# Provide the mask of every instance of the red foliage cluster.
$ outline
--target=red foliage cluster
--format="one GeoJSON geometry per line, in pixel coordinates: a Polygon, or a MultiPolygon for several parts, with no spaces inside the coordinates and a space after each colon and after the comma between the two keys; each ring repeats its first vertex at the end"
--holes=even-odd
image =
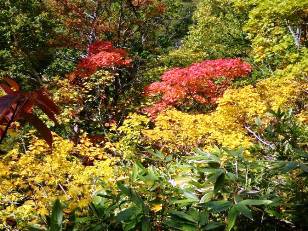
{"type": "Polygon", "coordinates": [[[133,6],[137,7],[146,5],[154,3],[153,2],[153,0],[133,0],[130,2],[134,5],[133,6]]]}
{"type": "Polygon", "coordinates": [[[70,47],[80,49],[84,49],[88,45],[91,34],[96,35],[100,35],[98,34],[114,31],[110,23],[107,19],[107,16],[103,17],[101,12],[103,7],[101,7],[102,3],[102,0],[96,1],[90,0],[86,1],[82,0],[45,0],[48,7],[55,15],[59,20],[63,22],[66,32],[63,34],[56,34],[54,39],[52,39],[48,42],[52,45],[58,47],[70,47]]]}
{"type": "Polygon", "coordinates": [[[0,125],[5,127],[0,129],[0,143],[4,137],[12,122],[20,120],[24,120],[28,122],[34,126],[39,131],[41,135],[51,147],[52,144],[52,135],[50,131],[47,127],[33,112],[33,107],[37,106],[52,120],[56,123],[55,114],[59,114],[59,109],[51,99],[47,95],[46,91],[42,89],[30,92],[21,92],[20,87],[15,81],[9,78],[4,78],[5,82],[1,83],[0,86],[5,92],[7,95],[0,97],[0,125]]]}
{"type": "Polygon", "coordinates": [[[183,104],[183,100],[192,99],[202,104],[209,104],[214,103],[217,99],[226,89],[230,85],[231,81],[239,77],[246,76],[250,73],[252,69],[251,65],[239,59],[220,59],[216,60],[209,60],[194,64],[185,68],[175,68],[168,71],[163,74],[160,82],[154,82],[145,88],[145,92],[147,96],[154,96],[160,94],[162,95],[162,99],[151,107],[145,109],[151,116],[155,116],[159,112],[165,109],[169,106],[174,106],[183,104]]]}
{"type": "Polygon", "coordinates": [[[107,41],[97,41],[89,46],[88,50],[88,54],[86,58],[81,59],[77,66],[77,70],[73,72],[70,76],[70,80],[74,80],[77,77],[87,77],[95,73],[98,69],[103,68],[110,68],[122,66],[128,66],[131,64],[132,60],[128,58],[128,54],[124,49],[120,48],[114,48],[111,42],[107,41]]]}
{"type": "Polygon", "coordinates": [[[154,17],[160,14],[161,14],[165,13],[166,9],[166,5],[160,1],[150,0],[132,0],[131,2],[134,7],[136,7],[147,8],[151,10],[145,14],[149,17],[154,17]]]}

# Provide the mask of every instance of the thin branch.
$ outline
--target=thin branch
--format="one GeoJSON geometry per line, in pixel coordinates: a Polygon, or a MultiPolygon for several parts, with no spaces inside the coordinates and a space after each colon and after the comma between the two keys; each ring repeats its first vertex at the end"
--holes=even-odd
{"type": "Polygon", "coordinates": [[[269,142],[262,139],[257,133],[252,130],[249,126],[245,125],[245,129],[259,141],[263,144],[271,148],[272,149],[274,149],[275,146],[269,142]]]}
{"type": "Polygon", "coordinates": [[[60,188],[64,193],[68,199],[72,199],[71,198],[67,193],[61,184],[59,183],[58,185],[60,188]]]}
{"type": "Polygon", "coordinates": [[[295,44],[298,50],[299,48],[300,50],[301,45],[300,42],[301,34],[301,30],[298,26],[296,29],[296,32],[294,32],[293,28],[291,26],[288,22],[287,20],[286,22],[287,28],[288,28],[294,40],[295,44]]]}

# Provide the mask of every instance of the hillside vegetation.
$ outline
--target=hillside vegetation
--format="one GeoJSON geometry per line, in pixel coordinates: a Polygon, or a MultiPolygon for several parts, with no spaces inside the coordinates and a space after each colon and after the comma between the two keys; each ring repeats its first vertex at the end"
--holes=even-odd
{"type": "Polygon", "coordinates": [[[66,231],[124,230],[151,231],[256,230],[308,230],[308,113],[307,108],[308,78],[308,0],[44,0],[0,0],[0,148],[0,230],[9,231],[31,230],[66,231]]]}

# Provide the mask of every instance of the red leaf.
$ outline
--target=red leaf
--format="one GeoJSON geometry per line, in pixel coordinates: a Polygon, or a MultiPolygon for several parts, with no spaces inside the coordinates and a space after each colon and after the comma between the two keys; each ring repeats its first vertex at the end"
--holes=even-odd
{"type": "Polygon", "coordinates": [[[77,66],[77,68],[74,72],[70,74],[70,80],[75,80],[77,76],[80,77],[87,77],[91,75],[101,68],[110,68],[115,67],[128,66],[131,64],[132,60],[128,58],[128,54],[125,49],[119,48],[114,48],[111,42],[107,41],[97,41],[89,46],[89,52],[88,56],[80,60],[77,66]]]}
{"type": "Polygon", "coordinates": [[[52,142],[53,140],[51,132],[49,129],[36,115],[32,114],[26,114],[24,118],[25,118],[26,122],[27,121],[37,129],[42,137],[47,143],[50,147],[52,146],[52,142]]]}
{"type": "Polygon", "coordinates": [[[36,102],[39,105],[44,105],[50,109],[53,113],[58,114],[60,112],[58,106],[49,98],[47,92],[43,89],[41,89],[37,91],[37,96],[38,94],[36,102]]]}
{"type": "Polygon", "coordinates": [[[52,100],[48,98],[47,93],[41,89],[41,90],[23,93],[24,92],[19,92],[20,89],[18,84],[12,79],[7,78],[5,79],[6,83],[0,84],[0,85],[7,93],[7,95],[0,97],[0,125],[4,125],[6,129],[0,129],[0,144],[3,139],[11,123],[21,119],[25,119],[35,127],[50,146],[52,145],[52,137],[51,132],[43,122],[36,116],[32,114],[33,106],[36,105],[42,109],[48,116],[51,119],[56,122],[55,113],[59,113],[59,110],[52,100]],[[16,91],[11,90],[12,87],[16,91]]]}
{"type": "Polygon", "coordinates": [[[16,109],[16,105],[19,100],[20,102],[21,96],[21,94],[9,94],[11,95],[7,95],[0,97],[0,120],[3,120],[5,117],[6,121],[8,119],[6,118],[9,114],[13,114],[13,112],[12,111],[16,109]]]}
{"type": "Polygon", "coordinates": [[[158,113],[170,106],[174,106],[181,105],[188,98],[193,99],[202,104],[206,104],[215,103],[216,99],[223,94],[223,93],[233,80],[240,77],[247,76],[251,71],[251,65],[239,59],[219,59],[215,60],[209,60],[193,64],[191,66],[184,68],[174,68],[165,72],[161,77],[161,82],[154,82],[145,88],[145,95],[150,96],[162,95],[161,99],[151,107],[145,109],[153,118],[158,113]]]}
{"type": "Polygon", "coordinates": [[[4,77],[4,81],[10,86],[10,88],[17,92],[20,91],[20,87],[18,83],[14,80],[8,77],[6,77],[5,79],[4,77]]]}
{"type": "Polygon", "coordinates": [[[8,94],[12,94],[15,92],[11,89],[10,85],[9,87],[6,83],[1,83],[0,86],[3,90],[3,91],[8,94]]]}
{"type": "Polygon", "coordinates": [[[57,121],[55,117],[56,116],[54,115],[59,113],[59,109],[55,103],[48,97],[46,92],[42,89],[40,90],[38,90],[37,93],[36,103],[48,117],[56,123],[57,123],[57,121]]]}

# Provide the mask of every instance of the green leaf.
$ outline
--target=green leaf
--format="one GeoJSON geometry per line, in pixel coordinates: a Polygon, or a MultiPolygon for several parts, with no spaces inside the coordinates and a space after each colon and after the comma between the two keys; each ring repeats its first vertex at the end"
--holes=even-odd
{"type": "Polygon", "coordinates": [[[135,206],[131,207],[130,207],[118,213],[117,218],[116,216],[117,221],[121,222],[124,221],[122,222],[132,219],[134,217],[136,217],[140,212],[141,214],[141,209],[135,206]]]}
{"type": "Polygon", "coordinates": [[[258,117],[255,118],[255,123],[257,126],[261,126],[262,122],[260,118],[258,117]]]}
{"type": "Polygon", "coordinates": [[[244,149],[243,148],[239,148],[234,150],[230,150],[225,148],[224,149],[226,152],[234,157],[238,158],[243,156],[244,149]]]}
{"type": "Polygon", "coordinates": [[[144,218],[141,225],[141,230],[144,231],[151,231],[151,226],[150,219],[148,218],[144,218]]]}
{"type": "Polygon", "coordinates": [[[180,204],[182,206],[189,205],[196,202],[194,199],[182,199],[180,200],[175,200],[171,202],[174,204],[180,204]]]}
{"type": "Polygon", "coordinates": [[[169,227],[173,228],[177,230],[182,230],[180,228],[182,224],[183,223],[173,220],[169,220],[164,223],[169,227]]]}
{"type": "Polygon", "coordinates": [[[250,219],[253,220],[253,217],[251,211],[246,205],[242,204],[238,203],[240,204],[238,204],[235,206],[238,211],[245,216],[250,219]]]}
{"type": "Polygon", "coordinates": [[[225,179],[225,175],[226,174],[222,173],[217,177],[214,187],[214,193],[218,193],[219,190],[222,189],[223,185],[224,186],[225,179]]]}
{"type": "Polygon", "coordinates": [[[308,165],[306,164],[300,164],[300,166],[301,170],[307,173],[308,173],[308,165]]]}
{"type": "Polygon", "coordinates": [[[233,207],[229,210],[228,215],[227,222],[227,226],[226,231],[228,231],[232,230],[233,226],[234,227],[236,220],[236,219],[238,215],[238,209],[237,211],[236,207],[233,207]]]}
{"type": "Polygon", "coordinates": [[[197,222],[192,216],[180,211],[171,211],[170,213],[171,215],[182,219],[193,223],[197,223],[197,222]]]}
{"type": "Polygon", "coordinates": [[[181,228],[182,231],[196,231],[196,226],[191,224],[183,224],[181,228]]]}
{"type": "Polygon", "coordinates": [[[203,211],[199,213],[199,225],[202,226],[206,225],[209,221],[209,215],[208,211],[203,211]]]}
{"type": "Polygon", "coordinates": [[[166,155],[165,161],[168,162],[172,161],[173,158],[172,155],[168,155],[167,157],[166,155]]]}
{"type": "Polygon", "coordinates": [[[207,226],[206,224],[205,230],[211,230],[216,229],[225,225],[222,223],[216,222],[213,222],[209,223],[207,226]]]}
{"type": "MultiPolygon", "coordinates": [[[[204,160],[206,162],[204,163],[213,162],[220,164],[220,160],[217,156],[212,153],[205,152],[198,148],[195,151],[198,156],[196,156],[193,158],[192,159],[200,160],[200,161],[204,160]]],[[[220,151],[219,148],[218,150],[220,151]]]]}
{"type": "Polygon", "coordinates": [[[196,202],[199,202],[199,198],[192,192],[184,191],[183,194],[186,198],[196,202]]]}
{"type": "Polygon", "coordinates": [[[257,206],[255,205],[267,205],[272,203],[272,201],[270,200],[260,200],[249,199],[241,201],[240,200],[239,204],[251,206],[253,205],[257,206]]]}
{"type": "Polygon", "coordinates": [[[299,167],[299,164],[296,162],[289,162],[280,170],[285,173],[295,169],[299,167]]]}
{"type": "Polygon", "coordinates": [[[34,224],[35,225],[29,225],[27,228],[28,231],[43,231],[47,229],[43,228],[38,225],[34,224]]]}
{"type": "Polygon", "coordinates": [[[139,168],[135,163],[132,169],[131,178],[133,181],[136,181],[138,177],[139,173],[139,168]]]}
{"type": "Polygon", "coordinates": [[[174,228],[171,230],[176,229],[174,230],[187,231],[196,231],[197,229],[196,225],[190,223],[190,224],[185,223],[172,220],[168,220],[165,224],[169,227],[174,228]]]}
{"type": "Polygon", "coordinates": [[[122,183],[118,182],[117,181],[117,185],[118,187],[124,195],[128,196],[132,202],[136,204],[138,206],[142,208],[145,208],[145,206],[143,202],[143,201],[139,195],[132,190],[132,189],[125,186],[122,183]]]}
{"type": "Polygon", "coordinates": [[[211,209],[215,212],[220,212],[224,211],[228,209],[232,206],[232,203],[229,201],[223,200],[219,200],[221,201],[211,201],[205,204],[205,206],[206,206],[211,209]]]}
{"type": "Polygon", "coordinates": [[[136,226],[137,225],[136,220],[130,220],[129,222],[125,223],[124,222],[124,226],[123,224],[124,231],[135,230],[136,226]]]}
{"type": "Polygon", "coordinates": [[[50,226],[49,230],[52,231],[58,231],[62,230],[63,212],[63,206],[59,199],[57,199],[54,203],[52,210],[52,213],[50,219],[50,226]]]}
{"type": "Polygon", "coordinates": [[[211,200],[214,194],[213,192],[209,192],[204,195],[202,197],[199,202],[200,203],[205,203],[211,200]]]}
{"type": "Polygon", "coordinates": [[[164,160],[165,156],[161,151],[157,150],[153,151],[151,150],[147,151],[154,156],[161,160],[164,160]]]}

